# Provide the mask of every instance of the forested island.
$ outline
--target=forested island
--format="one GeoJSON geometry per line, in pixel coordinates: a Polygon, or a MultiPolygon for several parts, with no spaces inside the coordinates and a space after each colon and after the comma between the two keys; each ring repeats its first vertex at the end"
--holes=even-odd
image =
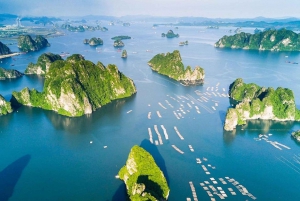
{"type": "Polygon", "coordinates": [[[30,35],[22,35],[18,37],[18,47],[21,51],[26,52],[37,51],[48,46],[50,46],[50,44],[47,39],[46,40],[43,36],[39,35],[37,35],[34,41],[30,35]]]}
{"type": "Polygon", "coordinates": [[[89,44],[90,46],[94,46],[103,45],[103,40],[100,38],[93,37],[90,39],[84,39],[83,43],[85,44],[89,44]]]}
{"type": "Polygon", "coordinates": [[[165,54],[164,53],[155,55],[148,63],[148,64],[152,69],[152,70],[176,80],[179,81],[185,85],[193,85],[202,84],[204,81],[205,74],[204,69],[198,66],[195,67],[194,72],[190,66],[189,66],[185,69],[180,53],[178,50],[174,50],[173,53],[169,53],[169,52],[165,54]]]}
{"type": "Polygon", "coordinates": [[[22,76],[24,75],[20,72],[16,70],[12,69],[5,69],[1,67],[0,68],[0,80],[4,80],[8,78],[10,79],[13,78],[17,78],[22,76]]]}
{"type": "Polygon", "coordinates": [[[121,36],[117,36],[110,38],[113,40],[120,40],[131,39],[131,37],[130,36],[126,36],[120,35],[121,36]]]}
{"type": "Polygon", "coordinates": [[[179,36],[179,34],[175,34],[172,30],[169,30],[166,34],[164,33],[161,34],[162,37],[172,38],[176,37],[177,39],[179,36]]]}
{"type": "Polygon", "coordinates": [[[0,55],[5,55],[13,53],[11,51],[6,45],[1,42],[0,43],[0,55]]]}
{"type": "Polygon", "coordinates": [[[13,110],[11,106],[11,103],[6,101],[2,95],[0,93],[0,116],[3,115],[5,115],[12,112],[13,110]]]}
{"type": "Polygon", "coordinates": [[[234,105],[234,108],[229,108],[227,112],[225,122],[224,129],[228,131],[233,130],[237,125],[241,125],[246,124],[246,121],[252,119],[263,119],[267,120],[288,121],[300,121],[300,111],[296,108],[293,91],[290,90],[290,89],[279,87],[276,90],[271,87],[267,88],[259,86],[253,83],[248,84],[244,83],[242,79],[238,78],[230,85],[229,90],[229,94],[232,99],[238,103],[234,105]]]}
{"type": "Polygon", "coordinates": [[[51,64],[55,61],[59,60],[63,60],[62,58],[59,54],[47,53],[43,53],[41,56],[40,55],[36,64],[30,63],[29,64],[27,67],[25,71],[25,74],[32,74],[43,75],[47,73],[51,64]]]}
{"type": "Polygon", "coordinates": [[[121,57],[123,58],[127,58],[127,52],[128,51],[124,50],[123,49],[121,57]]]}
{"type": "Polygon", "coordinates": [[[123,40],[115,40],[113,46],[116,47],[122,47],[126,45],[121,41],[123,40]]]}
{"type": "Polygon", "coordinates": [[[300,141],[300,130],[292,132],[292,137],[295,138],[299,143],[300,141]]]}
{"type": "Polygon", "coordinates": [[[125,182],[128,195],[131,201],[138,201],[145,200],[154,201],[158,200],[163,201],[168,199],[169,194],[170,190],[167,183],[166,179],[163,173],[157,165],[154,160],[151,154],[139,146],[136,145],[132,147],[127,160],[126,165],[121,168],[118,174],[119,178],[125,182]]]}
{"type": "Polygon", "coordinates": [[[290,30],[282,29],[279,30],[271,29],[262,32],[258,32],[255,34],[246,33],[242,32],[231,36],[224,36],[215,43],[215,47],[223,48],[242,49],[259,50],[282,51],[300,51],[300,35],[290,30]]]}
{"type": "Polygon", "coordinates": [[[44,85],[42,93],[37,91],[38,90],[25,88],[19,92],[13,92],[11,102],[18,105],[18,104],[42,108],[48,110],[52,110],[62,115],[73,117],[91,113],[102,106],[114,100],[131,96],[137,91],[132,80],[127,77],[118,70],[117,66],[110,64],[106,67],[100,62],[96,64],[90,61],[84,59],[84,57],[78,54],[74,54],[65,60],[58,60],[50,64],[48,72],[46,72],[44,85]]]}

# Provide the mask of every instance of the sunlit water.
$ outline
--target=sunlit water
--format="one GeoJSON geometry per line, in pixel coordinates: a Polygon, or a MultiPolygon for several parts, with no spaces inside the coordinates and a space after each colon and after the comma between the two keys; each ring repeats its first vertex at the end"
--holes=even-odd
{"type": "MultiPolygon", "coordinates": [[[[229,99],[220,94],[228,94],[228,85],[240,76],[246,83],[253,82],[261,86],[286,87],[294,91],[297,104],[300,108],[300,74],[299,65],[292,65],[285,61],[300,62],[300,53],[281,53],[220,49],[212,47],[219,38],[228,33],[229,28],[210,30],[200,27],[181,27],[173,32],[181,34],[179,38],[169,39],[160,37],[162,32],[166,33],[171,27],[159,27],[153,30],[151,24],[133,24],[129,27],[109,26],[109,32],[94,32],[76,33],[66,32],[66,36],[48,39],[52,46],[41,51],[3,60],[0,66],[24,71],[29,62],[35,62],[40,54],[44,52],[60,53],[64,52],[84,54],[85,58],[94,62],[100,61],[106,65],[110,63],[116,64],[120,71],[134,80],[137,88],[137,94],[129,98],[116,101],[97,110],[92,115],[75,118],[64,117],[53,112],[24,106],[11,114],[0,117],[0,178],[10,181],[10,185],[0,180],[0,187],[6,186],[7,197],[14,200],[125,200],[126,195],[123,182],[114,177],[125,163],[131,147],[136,144],[142,146],[153,154],[158,164],[166,175],[171,190],[169,200],[184,200],[188,197],[193,198],[189,182],[193,182],[199,200],[210,200],[208,194],[199,183],[204,183],[215,199],[220,199],[209,186],[220,187],[224,190],[227,196],[226,200],[253,200],[249,197],[244,195],[229,181],[225,177],[233,178],[242,185],[259,200],[300,200],[298,190],[300,175],[300,147],[290,136],[291,132],[300,128],[300,124],[291,122],[283,123],[268,121],[252,121],[243,127],[239,127],[235,132],[223,132],[224,115],[230,104],[229,99]],[[198,64],[206,70],[205,85],[186,87],[166,77],[151,71],[147,63],[155,54],[173,51],[179,48],[184,64],[194,67],[198,64]],[[121,59],[121,53],[112,46],[113,42],[110,38],[117,35],[129,35],[134,39],[124,41],[128,56],[126,60],[121,59]],[[83,44],[83,39],[96,36],[104,39],[104,45],[96,48],[83,44]],[[255,141],[259,134],[268,134],[269,141],[276,141],[289,147],[279,150],[264,140],[255,141]],[[162,136],[163,145],[154,145],[149,142],[148,127],[152,131],[154,143],[158,138],[153,126],[158,125],[159,132],[162,136]],[[173,129],[175,125],[185,140],[181,140],[173,129]],[[165,139],[161,125],[168,131],[169,139],[165,139]],[[189,40],[189,45],[180,47],[178,42],[189,40]],[[176,145],[184,154],[179,153],[170,145],[176,145]],[[201,165],[205,165],[210,174],[206,174],[201,165]],[[232,195],[227,188],[231,188],[238,195],[232,195]],[[196,157],[202,160],[201,164],[196,164],[196,157]],[[218,178],[224,179],[227,184],[223,184],[218,178]],[[188,145],[192,145],[194,152],[190,151],[188,145]],[[210,178],[215,178],[216,185],[210,178]],[[177,118],[173,112],[182,117],[177,118]],[[147,118],[151,111],[151,119],[147,118]],[[157,115],[158,110],[162,118],[157,115]]],[[[23,76],[23,78],[0,81],[0,92],[8,101],[13,90],[18,91],[26,87],[42,90],[43,78],[38,76],[23,76]]],[[[13,51],[18,49],[14,46],[9,46],[13,51]]]]}

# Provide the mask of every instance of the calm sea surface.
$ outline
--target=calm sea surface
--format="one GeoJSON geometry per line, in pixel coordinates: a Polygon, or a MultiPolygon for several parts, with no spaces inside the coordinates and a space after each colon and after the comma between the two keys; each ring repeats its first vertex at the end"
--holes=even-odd
{"type": "MultiPolygon", "coordinates": [[[[151,153],[166,176],[171,190],[169,200],[175,201],[193,197],[189,182],[193,182],[199,200],[210,200],[208,189],[216,200],[221,200],[214,192],[226,194],[226,200],[253,200],[240,192],[241,185],[258,200],[300,200],[298,189],[300,182],[300,146],[291,137],[291,132],[300,128],[300,123],[288,122],[282,123],[270,121],[252,121],[233,132],[224,132],[223,127],[225,113],[230,104],[228,97],[224,97],[228,92],[229,85],[237,78],[242,77],[246,83],[253,82],[261,86],[286,87],[293,90],[298,108],[300,108],[300,66],[287,63],[287,61],[300,62],[300,53],[280,52],[282,53],[220,49],[213,48],[213,44],[222,36],[229,33],[229,28],[210,30],[203,27],[181,27],[177,30],[172,27],[173,31],[180,34],[179,38],[169,39],[160,37],[162,32],[166,33],[171,27],[160,27],[153,29],[151,24],[131,24],[131,27],[109,26],[109,32],[92,32],[76,33],[66,32],[65,36],[48,39],[52,46],[38,52],[1,60],[0,66],[8,69],[12,68],[24,72],[29,62],[36,63],[38,56],[44,52],[50,52],[59,54],[63,52],[83,54],[87,60],[95,62],[100,61],[104,64],[116,64],[121,72],[133,79],[137,88],[137,94],[129,98],[116,101],[101,108],[90,115],[77,118],[70,118],[59,115],[54,112],[24,106],[11,114],[0,117],[0,199],[13,201],[26,200],[125,200],[126,195],[123,182],[114,177],[125,163],[130,149],[134,145],[140,145],[151,153]],[[147,63],[153,56],[159,53],[171,52],[176,49],[180,50],[184,64],[194,67],[198,65],[204,68],[206,74],[204,86],[185,87],[174,81],[151,71],[147,63]],[[134,39],[124,41],[128,56],[126,60],[121,59],[121,52],[112,46],[113,42],[110,38],[117,35],[129,35],[134,39]],[[104,45],[97,48],[82,44],[84,38],[99,37],[104,40],[104,45]],[[163,145],[150,144],[148,128],[152,131],[154,141],[160,142],[154,129],[156,124],[162,139],[163,145]],[[282,150],[276,148],[266,141],[276,141],[286,146],[278,145],[282,150]],[[266,140],[255,141],[259,134],[266,134],[266,140]],[[189,40],[188,46],[179,46],[179,41],[189,40]],[[181,140],[175,131],[174,125],[185,139],[181,140]],[[171,145],[178,147],[184,154],[178,153],[171,145]],[[162,128],[165,128],[168,135],[167,141],[162,128]],[[201,159],[201,164],[196,164],[196,158],[201,159]],[[190,144],[194,152],[189,149],[190,144]],[[237,193],[232,195],[230,191],[237,193]]],[[[18,91],[26,87],[42,90],[44,78],[37,76],[23,76],[23,78],[0,81],[0,92],[8,101],[13,91],[18,91]]],[[[13,51],[17,51],[17,46],[9,46],[13,51]]],[[[252,28],[244,31],[253,32],[252,28]]]]}

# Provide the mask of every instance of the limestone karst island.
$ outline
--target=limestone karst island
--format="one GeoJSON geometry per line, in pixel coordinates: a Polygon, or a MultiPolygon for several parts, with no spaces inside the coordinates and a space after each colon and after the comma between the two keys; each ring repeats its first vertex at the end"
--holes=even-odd
{"type": "Polygon", "coordinates": [[[276,120],[279,121],[300,121],[300,111],[296,107],[293,93],[290,89],[278,87],[276,90],[270,87],[269,88],[261,87],[253,83],[245,84],[241,78],[237,78],[229,87],[229,92],[230,98],[239,102],[233,108],[229,108],[227,112],[225,122],[224,129],[228,131],[235,129],[237,125],[241,125],[245,124],[247,120],[254,119],[276,120]]]}
{"type": "Polygon", "coordinates": [[[276,30],[270,29],[272,30],[268,30],[254,34],[246,33],[242,32],[231,36],[224,36],[215,43],[215,47],[224,48],[240,49],[259,50],[282,51],[300,51],[300,35],[290,30],[282,29],[276,30]]]}
{"type": "Polygon", "coordinates": [[[30,35],[20,35],[18,39],[18,47],[21,51],[26,52],[39,51],[39,50],[48,46],[50,46],[50,44],[47,39],[40,35],[37,35],[34,41],[30,35]]]}
{"type": "Polygon", "coordinates": [[[204,81],[205,74],[204,69],[198,66],[196,66],[194,70],[189,66],[185,69],[180,53],[178,50],[175,50],[171,53],[167,52],[169,53],[163,54],[165,53],[155,55],[148,63],[152,70],[157,72],[160,74],[165,75],[171,78],[180,82],[185,85],[193,85],[202,84],[204,81]]]}
{"type": "Polygon", "coordinates": [[[157,165],[151,154],[139,146],[136,145],[132,147],[127,160],[126,165],[121,168],[118,174],[119,178],[125,182],[128,196],[131,201],[142,201],[140,200],[154,201],[158,200],[163,201],[168,199],[169,194],[170,190],[167,183],[166,179],[163,173],[157,165]]]}
{"type": "Polygon", "coordinates": [[[50,65],[49,70],[46,74],[43,91],[39,93],[36,89],[29,90],[27,87],[19,92],[13,92],[12,103],[42,108],[55,111],[63,115],[73,117],[91,113],[102,106],[114,100],[131,96],[137,91],[132,80],[127,77],[118,70],[117,66],[110,64],[106,67],[100,62],[96,64],[84,59],[84,57],[78,54],[74,54],[65,60],[57,60],[50,65]]]}

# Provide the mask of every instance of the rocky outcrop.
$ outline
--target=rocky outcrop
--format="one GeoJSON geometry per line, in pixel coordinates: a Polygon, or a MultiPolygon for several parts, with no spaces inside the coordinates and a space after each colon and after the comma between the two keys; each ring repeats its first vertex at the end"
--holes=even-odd
{"type": "Polygon", "coordinates": [[[144,200],[161,200],[159,201],[167,200],[169,195],[170,190],[167,183],[166,179],[163,173],[157,165],[154,160],[151,154],[139,146],[135,145],[130,152],[125,166],[122,167],[118,174],[120,179],[124,181],[126,185],[128,195],[130,199],[135,201],[144,200]]]}
{"type": "Polygon", "coordinates": [[[1,42],[0,43],[0,55],[5,55],[13,53],[11,51],[6,45],[1,42]]]}
{"type": "Polygon", "coordinates": [[[2,95],[0,95],[0,116],[3,115],[5,115],[12,112],[13,110],[11,106],[11,103],[6,101],[2,95]]]}
{"type": "Polygon", "coordinates": [[[121,57],[123,58],[127,58],[127,52],[128,51],[124,50],[123,49],[121,57]]]}
{"type": "Polygon", "coordinates": [[[85,60],[83,56],[76,54],[69,57],[65,60],[57,60],[50,65],[49,70],[46,74],[43,91],[39,92],[34,89],[30,90],[26,88],[19,92],[13,92],[13,100],[20,104],[29,106],[42,108],[48,110],[53,110],[63,115],[72,117],[77,116],[81,116],[85,114],[90,114],[98,108],[114,100],[131,96],[133,94],[137,92],[133,81],[120,72],[116,66],[110,63],[106,68],[102,63],[98,62],[96,65],[90,61],[85,60]]]}
{"type": "Polygon", "coordinates": [[[55,61],[60,60],[62,60],[62,58],[60,55],[51,53],[45,53],[40,56],[39,56],[38,60],[36,64],[30,63],[29,64],[26,69],[25,72],[25,74],[32,74],[43,75],[47,73],[51,64],[55,61]]]}
{"type": "Polygon", "coordinates": [[[172,53],[162,54],[158,54],[153,57],[148,63],[148,64],[152,69],[152,70],[176,80],[179,81],[185,85],[192,85],[201,84],[204,82],[205,74],[204,69],[198,66],[197,66],[193,71],[189,65],[185,70],[183,63],[182,62],[182,61],[180,53],[177,49],[172,53]]]}
{"type": "Polygon", "coordinates": [[[179,36],[179,34],[175,34],[172,30],[169,30],[166,34],[164,33],[161,34],[162,37],[172,38],[176,37],[177,39],[179,36]]]}
{"type": "Polygon", "coordinates": [[[90,39],[88,43],[90,46],[94,46],[103,45],[103,40],[100,38],[98,38],[94,37],[90,39]]]}
{"type": "Polygon", "coordinates": [[[261,32],[257,32],[254,34],[246,33],[242,32],[231,36],[224,36],[215,43],[215,47],[223,48],[242,49],[260,50],[281,51],[300,51],[300,45],[299,41],[300,39],[300,35],[292,31],[284,29],[277,30],[268,30],[261,32]]]}
{"type": "Polygon", "coordinates": [[[23,76],[24,75],[20,72],[16,70],[10,69],[5,69],[0,67],[0,80],[3,80],[9,78],[9,79],[16,78],[23,76]]]}
{"type": "Polygon", "coordinates": [[[116,47],[124,47],[124,42],[123,44],[122,40],[115,40],[113,46],[116,47]]]}
{"type": "Polygon", "coordinates": [[[292,137],[299,142],[300,142],[300,130],[293,132],[292,133],[292,137]]]}
{"type": "Polygon", "coordinates": [[[48,46],[50,46],[50,44],[43,36],[39,35],[37,35],[34,41],[30,35],[20,35],[18,39],[18,47],[21,51],[26,52],[37,51],[48,46]]]}
{"type": "Polygon", "coordinates": [[[240,77],[234,81],[230,86],[229,93],[230,97],[238,103],[234,103],[234,108],[228,109],[225,120],[224,129],[228,131],[233,130],[237,125],[241,125],[245,124],[247,120],[256,119],[272,120],[281,121],[300,121],[300,111],[296,107],[293,93],[290,89],[278,87],[276,90],[270,87],[269,88],[261,87],[252,83],[246,85],[240,77]]]}

